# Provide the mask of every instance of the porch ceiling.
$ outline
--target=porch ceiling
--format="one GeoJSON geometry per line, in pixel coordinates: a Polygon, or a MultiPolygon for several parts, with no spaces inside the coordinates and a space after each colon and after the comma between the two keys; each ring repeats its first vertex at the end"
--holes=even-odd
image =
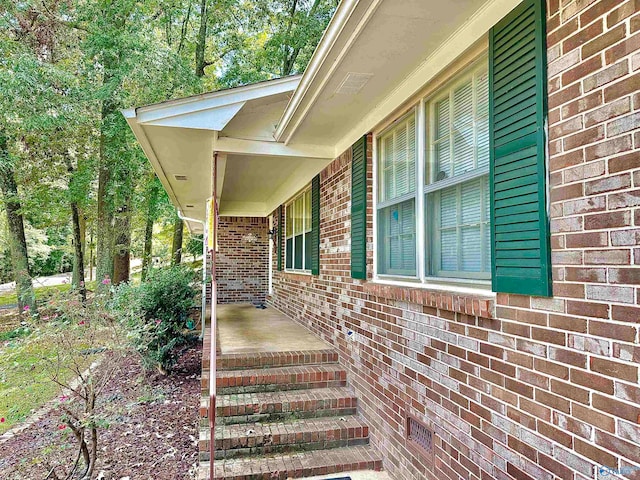
{"type": "Polygon", "coordinates": [[[298,189],[300,180],[310,178],[322,169],[332,157],[332,153],[312,145],[285,146],[274,141],[273,134],[277,123],[299,81],[299,77],[291,77],[233,89],[127,110],[123,113],[173,202],[186,218],[190,231],[201,234],[206,215],[206,202],[213,192],[213,157],[217,155],[219,168],[217,188],[221,215],[250,216],[265,216],[298,189]]]}
{"type": "Polygon", "coordinates": [[[224,216],[266,216],[286,200],[299,188],[300,182],[306,182],[322,169],[328,161],[324,159],[317,159],[267,155],[260,156],[252,155],[235,155],[227,154],[226,159],[226,165],[223,190],[220,201],[220,214],[224,216]]]}

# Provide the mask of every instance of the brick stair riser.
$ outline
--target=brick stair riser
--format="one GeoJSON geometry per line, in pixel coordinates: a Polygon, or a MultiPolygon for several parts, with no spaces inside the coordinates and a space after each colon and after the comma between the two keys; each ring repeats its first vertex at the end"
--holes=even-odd
{"type": "MultiPolygon", "coordinates": [[[[297,383],[299,381],[278,383],[258,383],[251,385],[244,385],[229,387],[218,387],[217,390],[218,395],[232,395],[240,393],[280,392],[294,390],[307,390],[313,388],[323,388],[344,387],[348,384],[346,380],[322,380],[315,382],[305,382],[297,383]]],[[[209,395],[209,388],[208,386],[201,391],[203,395],[209,395]]]]}
{"type": "MultiPolygon", "coordinates": [[[[215,459],[218,460],[230,459],[255,455],[269,455],[283,453],[292,453],[319,450],[325,450],[353,446],[369,445],[369,438],[365,439],[339,440],[288,445],[276,445],[264,447],[244,448],[215,451],[215,459]]],[[[208,449],[199,451],[199,461],[209,461],[210,455],[208,449]]]]}
{"type": "Polygon", "coordinates": [[[258,403],[230,405],[227,406],[219,404],[216,409],[216,414],[218,418],[227,418],[236,416],[253,415],[288,413],[296,414],[309,413],[313,413],[319,411],[329,411],[347,409],[355,409],[357,401],[356,397],[339,397],[341,398],[321,399],[309,399],[299,400],[277,403],[258,403]]]}
{"type": "MultiPolygon", "coordinates": [[[[222,372],[218,375],[216,385],[219,390],[224,388],[259,385],[299,384],[314,383],[339,380],[346,381],[346,371],[341,369],[327,368],[326,366],[306,366],[303,371],[295,367],[284,368],[269,370],[254,370],[244,373],[222,372]],[[315,367],[320,370],[314,370],[315,367]]],[[[208,376],[205,383],[208,385],[208,376]]]]}
{"type": "Polygon", "coordinates": [[[346,463],[338,465],[315,467],[298,465],[272,472],[264,473],[258,473],[216,474],[215,480],[286,480],[290,478],[300,478],[312,476],[336,474],[344,472],[360,470],[372,470],[379,471],[383,468],[381,460],[370,460],[358,462],[346,463]]]}
{"type": "MultiPolygon", "coordinates": [[[[367,445],[369,441],[367,426],[330,429],[319,431],[310,431],[279,434],[264,434],[239,436],[231,438],[217,438],[215,442],[216,454],[216,459],[229,458],[251,455],[327,449],[361,445],[367,445]]],[[[209,461],[209,438],[201,438],[199,442],[200,461],[209,461]]]]}
{"type": "MultiPolygon", "coordinates": [[[[338,355],[336,351],[330,351],[308,352],[293,352],[271,353],[251,354],[219,355],[216,363],[217,371],[225,371],[264,368],[307,365],[332,364],[338,363],[338,355]]],[[[203,355],[203,369],[208,370],[210,366],[209,357],[203,355]]]]}
{"type": "Polygon", "coordinates": [[[219,394],[228,394],[251,393],[285,391],[310,389],[317,388],[323,388],[342,387],[346,386],[346,381],[336,380],[330,381],[323,381],[312,383],[293,383],[271,384],[264,384],[250,385],[238,387],[225,387],[218,390],[219,394]]]}
{"type": "MultiPolygon", "coordinates": [[[[278,367],[281,371],[275,373],[265,368],[264,371],[252,369],[251,375],[244,375],[238,371],[238,376],[229,375],[230,371],[218,372],[216,387],[219,394],[234,393],[242,393],[241,387],[248,387],[247,392],[260,391],[274,391],[278,389],[291,389],[322,388],[323,382],[342,382],[346,385],[346,370],[331,368],[327,370],[321,369],[330,363],[324,365],[308,365],[303,367],[312,371],[304,372],[297,371],[299,366],[289,366],[290,371],[282,371],[282,367],[278,367]],[[256,390],[257,386],[264,386],[265,390],[256,390]],[[320,367],[320,371],[313,371],[313,367],[320,367]]],[[[206,369],[201,376],[201,389],[202,393],[208,393],[210,372],[206,369]]],[[[329,383],[334,386],[342,386],[335,383],[329,383]]]]}
{"type": "MultiPolygon", "coordinates": [[[[216,425],[226,425],[252,423],[283,422],[298,419],[319,418],[323,417],[342,416],[354,415],[356,412],[356,407],[347,407],[343,408],[332,408],[304,411],[279,411],[226,416],[220,415],[216,416],[216,425]]],[[[201,418],[200,423],[200,428],[208,428],[208,418],[201,418]]]]}

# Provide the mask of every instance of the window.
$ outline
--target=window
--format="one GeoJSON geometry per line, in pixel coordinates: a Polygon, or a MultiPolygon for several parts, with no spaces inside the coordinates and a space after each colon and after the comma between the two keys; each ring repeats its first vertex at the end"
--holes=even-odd
{"type": "MultiPolygon", "coordinates": [[[[523,0],[515,8],[490,29],[487,55],[434,94],[420,101],[413,111],[376,136],[374,158],[375,181],[374,200],[375,247],[374,273],[382,279],[426,282],[434,278],[446,281],[491,284],[493,291],[538,296],[553,296],[547,181],[547,121],[548,111],[545,1],[523,0]]],[[[362,198],[362,181],[354,177],[351,193],[358,195],[357,225],[363,225],[366,220],[366,203],[362,198]]],[[[352,278],[365,278],[361,254],[359,268],[352,268],[352,278]]],[[[352,148],[354,152],[362,150],[357,142],[352,148]]]]}
{"type": "Polygon", "coordinates": [[[311,215],[311,189],[309,188],[301,193],[285,206],[285,231],[286,233],[285,266],[287,270],[296,270],[305,271],[311,269],[311,255],[312,249],[311,234],[312,230],[311,215]]]}
{"type": "Polygon", "coordinates": [[[491,270],[490,241],[488,90],[487,63],[485,59],[424,102],[423,112],[416,109],[379,136],[377,140],[377,274],[425,279],[429,277],[476,279],[489,279],[491,270]],[[418,148],[419,140],[424,140],[424,152],[418,148]],[[424,232],[424,238],[420,240],[418,232],[424,232]]]}
{"type": "Polygon", "coordinates": [[[428,151],[425,172],[425,201],[427,256],[426,275],[465,278],[490,278],[490,226],[489,181],[488,74],[485,65],[471,74],[466,75],[452,86],[443,91],[427,104],[428,151]]]}
{"type": "Polygon", "coordinates": [[[379,272],[384,274],[416,276],[416,218],[415,214],[416,178],[416,128],[415,113],[413,112],[379,139],[379,150],[380,154],[379,165],[378,202],[378,218],[379,272]]]}

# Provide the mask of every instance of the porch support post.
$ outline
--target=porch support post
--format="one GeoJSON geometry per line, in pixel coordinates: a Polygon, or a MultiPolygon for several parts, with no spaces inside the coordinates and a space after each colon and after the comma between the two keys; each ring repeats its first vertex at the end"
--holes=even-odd
{"type": "Polygon", "coordinates": [[[213,166],[213,202],[211,215],[213,215],[212,230],[212,248],[211,253],[212,265],[211,269],[212,279],[211,314],[210,347],[209,410],[208,415],[210,431],[210,465],[209,480],[215,480],[214,468],[215,452],[215,427],[216,405],[216,384],[217,380],[216,369],[217,352],[216,343],[217,315],[217,292],[216,269],[216,258],[218,215],[217,192],[217,167],[218,153],[214,151],[213,166]]]}

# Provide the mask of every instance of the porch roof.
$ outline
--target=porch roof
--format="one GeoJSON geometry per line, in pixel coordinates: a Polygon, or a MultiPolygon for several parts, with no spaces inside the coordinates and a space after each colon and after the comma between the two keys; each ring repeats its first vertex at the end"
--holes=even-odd
{"type": "MultiPolygon", "coordinates": [[[[489,28],[522,0],[407,0],[400,5],[392,0],[342,0],[304,74],[128,110],[123,112],[174,203],[188,217],[204,221],[206,200],[212,193],[212,158],[217,153],[219,165],[218,188],[220,215],[265,216],[306,184],[333,159],[360,137],[385,121],[465,51],[485,41],[489,28]]],[[[203,228],[195,221],[188,225],[193,232],[203,228]]]]}

